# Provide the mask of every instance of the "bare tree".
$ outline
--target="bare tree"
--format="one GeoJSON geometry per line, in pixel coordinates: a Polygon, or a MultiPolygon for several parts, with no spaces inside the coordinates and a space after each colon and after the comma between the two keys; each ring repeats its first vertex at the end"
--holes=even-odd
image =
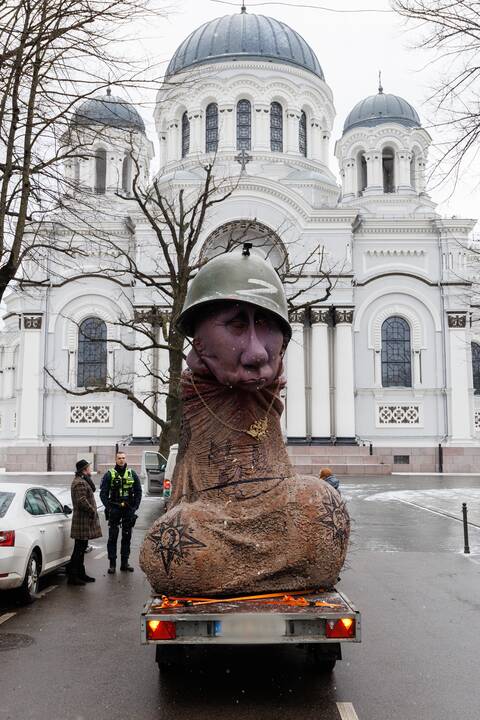
{"type": "MultiPolygon", "coordinates": [[[[71,240],[46,233],[42,222],[48,214],[62,205],[67,183],[62,171],[62,165],[70,159],[85,156],[90,150],[75,140],[69,123],[74,104],[97,93],[102,86],[106,86],[109,73],[113,69],[117,75],[132,76],[132,65],[121,57],[119,37],[123,28],[128,28],[134,19],[148,12],[149,0],[4,0],[0,7],[0,301],[11,281],[26,281],[25,268],[37,265],[54,249],[57,254],[71,259],[81,251],[71,240]]],[[[50,281],[43,272],[27,272],[31,285],[50,281]]]]}
{"type": "Polygon", "coordinates": [[[146,249],[147,262],[140,252],[135,253],[111,242],[117,262],[123,270],[119,273],[103,268],[101,273],[122,289],[131,307],[130,315],[117,319],[116,324],[124,331],[121,339],[115,341],[125,350],[136,355],[134,372],[119,370],[104,383],[76,390],[61,381],[51,369],[48,373],[65,392],[76,395],[86,395],[93,392],[118,393],[125,396],[161,428],[160,450],[166,455],[171,444],[178,440],[181,416],[180,378],[184,359],[185,340],[175,324],[184,304],[189,281],[203,264],[220,253],[228,252],[247,241],[272,262],[286,287],[290,310],[306,309],[328,299],[337,280],[323,245],[314,246],[299,262],[292,261],[285,241],[279,241],[288,228],[280,227],[274,231],[253,220],[227,224],[220,234],[207,235],[215,206],[228,200],[237,189],[242,176],[219,178],[214,174],[215,162],[195,166],[190,184],[184,177],[157,177],[147,189],[139,182],[140,170],[137,164],[130,201],[138,211],[130,217],[148,223],[153,241],[146,249]],[[139,289],[148,289],[154,302],[141,306],[130,292],[132,282],[139,289]],[[139,382],[144,377],[151,389],[145,393],[138,393],[139,382]],[[168,362],[161,368],[156,361],[160,351],[168,357],[168,362]]]}
{"type": "Polygon", "coordinates": [[[439,157],[434,169],[443,168],[442,179],[451,178],[455,181],[462,167],[476,158],[479,149],[480,123],[479,103],[480,99],[480,3],[475,0],[392,0],[393,8],[402,16],[416,22],[422,37],[418,44],[421,48],[433,50],[435,54],[434,61],[438,69],[438,80],[429,99],[434,103],[435,117],[433,124],[442,138],[439,157]]]}

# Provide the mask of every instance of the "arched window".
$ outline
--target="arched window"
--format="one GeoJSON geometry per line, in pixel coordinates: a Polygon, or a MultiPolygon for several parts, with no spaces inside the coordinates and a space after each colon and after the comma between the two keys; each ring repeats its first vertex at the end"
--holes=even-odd
{"type": "Polygon", "coordinates": [[[480,344],[473,342],[471,343],[472,358],[473,382],[474,392],[475,395],[480,395],[480,344]]]}
{"type": "Polygon", "coordinates": [[[88,387],[105,385],[107,377],[107,327],[104,321],[95,317],[88,317],[79,325],[78,340],[78,354],[77,387],[88,387]]]}
{"type": "Polygon", "coordinates": [[[360,151],[357,156],[357,181],[358,195],[361,195],[366,188],[368,183],[367,174],[367,164],[364,152],[360,151]]]}
{"type": "Polygon", "coordinates": [[[206,120],[205,130],[206,134],[205,142],[206,146],[206,152],[216,152],[218,147],[218,105],[215,103],[211,103],[207,106],[205,114],[206,120]]]}
{"type": "Polygon", "coordinates": [[[382,325],[382,348],[381,352],[382,382],[382,387],[412,387],[411,361],[411,349],[410,326],[406,320],[397,316],[393,316],[386,319],[382,325]]]}
{"type": "Polygon", "coordinates": [[[299,126],[299,151],[303,156],[307,157],[307,121],[306,114],[303,110],[300,115],[299,126]]]}
{"type": "Polygon", "coordinates": [[[270,108],[270,138],[271,150],[277,152],[283,152],[283,109],[280,103],[276,102],[272,102],[270,108]]]}
{"type": "Polygon", "coordinates": [[[249,100],[243,99],[237,103],[237,150],[251,150],[251,104],[249,100]]]}
{"type": "Polygon", "coordinates": [[[190,146],[190,123],[187,112],[185,111],[182,116],[181,129],[181,134],[182,148],[181,146],[182,154],[182,158],[185,158],[189,152],[190,146]]]}
{"type": "Polygon", "coordinates": [[[107,166],[106,149],[99,149],[96,151],[95,162],[95,194],[105,194],[106,190],[106,170],[107,166]]]}
{"type": "Polygon", "coordinates": [[[125,194],[129,194],[131,192],[132,180],[132,159],[130,154],[125,154],[122,165],[122,189],[125,194]]]}
{"type": "Polygon", "coordinates": [[[382,152],[382,162],[383,184],[383,189],[384,193],[391,193],[395,192],[394,153],[393,149],[390,147],[385,147],[382,152]]]}

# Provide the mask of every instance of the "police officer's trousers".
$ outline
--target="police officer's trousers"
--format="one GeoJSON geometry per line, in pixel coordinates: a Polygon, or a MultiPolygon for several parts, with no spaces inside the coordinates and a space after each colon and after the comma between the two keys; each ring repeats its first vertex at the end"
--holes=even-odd
{"type": "Polygon", "coordinates": [[[134,522],[134,512],[129,508],[122,508],[113,506],[109,511],[109,532],[107,546],[108,557],[110,561],[116,561],[117,557],[117,544],[120,524],[122,527],[120,554],[122,561],[127,561],[130,554],[130,549],[132,530],[134,522]]]}

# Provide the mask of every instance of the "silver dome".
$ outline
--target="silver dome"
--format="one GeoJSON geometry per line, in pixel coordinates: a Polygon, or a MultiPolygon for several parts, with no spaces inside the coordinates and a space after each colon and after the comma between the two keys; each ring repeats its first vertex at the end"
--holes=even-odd
{"type": "Polygon", "coordinates": [[[386,94],[380,91],[376,95],[372,95],[362,100],[356,104],[347,117],[344,124],[343,133],[355,127],[370,127],[389,122],[394,122],[409,127],[420,127],[421,123],[418,115],[413,106],[401,97],[391,94],[386,94]]]}
{"type": "Polygon", "coordinates": [[[226,16],[209,21],[195,30],[183,41],[174,54],[168,66],[166,75],[170,76],[185,69],[196,65],[235,59],[262,59],[297,66],[310,71],[322,79],[324,75],[315,53],[301,36],[287,25],[275,19],[242,11],[241,13],[226,16]]]}
{"type": "Polygon", "coordinates": [[[145,132],[145,126],[143,120],[134,106],[126,101],[116,96],[112,96],[109,89],[105,95],[91,98],[84,101],[80,105],[75,111],[73,117],[73,122],[78,125],[100,124],[109,127],[114,127],[124,129],[130,129],[145,132]]]}

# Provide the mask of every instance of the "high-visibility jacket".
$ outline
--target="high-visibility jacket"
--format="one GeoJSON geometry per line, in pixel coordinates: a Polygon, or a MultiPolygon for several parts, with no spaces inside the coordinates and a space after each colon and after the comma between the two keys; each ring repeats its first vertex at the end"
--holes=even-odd
{"type": "Polygon", "coordinates": [[[109,490],[109,500],[112,502],[119,502],[126,501],[131,503],[134,497],[134,485],[135,481],[133,477],[131,469],[127,468],[122,476],[114,467],[109,470],[110,477],[109,490]]]}

